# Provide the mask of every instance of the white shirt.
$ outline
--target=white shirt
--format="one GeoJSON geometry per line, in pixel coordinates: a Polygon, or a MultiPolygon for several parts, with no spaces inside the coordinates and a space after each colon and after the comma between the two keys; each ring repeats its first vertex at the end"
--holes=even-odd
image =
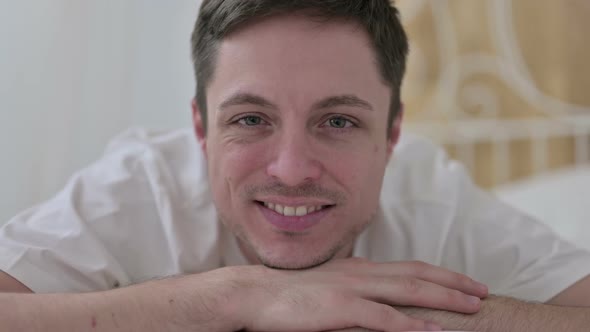
{"type": "MultiPolygon", "coordinates": [[[[206,163],[192,131],[186,130],[163,133],[151,133],[141,129],[132,129],[114,140],[101,159],[73,176],[65,188],[53,199],[16,216],[0,229],[0,268],[36,292],[76,292],[106,290],[171,275],[198,273],[229,265],[247,264],[234,238],[218,221],[208,188],[206,163]]],[[[458,163],[448,160],[443,150],[420,138],[404,135],[395,150],[384,179],[379,212],[373,224],[360,235],[355,244],[354,255],[380,262],[414,260],[424,261],[466,274],[488,285],[491,293],[544,302],[590,273],[590,253],[559,238],[547,227],[505,205],[473,185],[465,171],[458,163]]]]}

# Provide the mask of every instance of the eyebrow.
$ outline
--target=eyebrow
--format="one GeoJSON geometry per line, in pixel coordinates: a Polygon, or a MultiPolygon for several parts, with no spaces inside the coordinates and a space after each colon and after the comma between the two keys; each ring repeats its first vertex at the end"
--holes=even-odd
{"type": "MultiPolygon", "coordinates": [[[[352,94],[345,94],[343,95],[331,96],[314,103],[312,110],[333,108],[341,106],[356,107],[365,109],[370,111],[374,110],[370,103],[352,94]]],[[[232,95],[220,104],[219,110],[222,110],[232,106],[250,105],[277,110],[279,107],[261,96],[249,93],[239,92],[232,95]]]]}
{"type": "Polygon", "coordinates": [[[219,105],[220,110],[233,106],[247,105],[251,105],[256,106],[273,109],[279,109],[276,105],[264,98],[260,96],[249,93],[240,92],[232,95],[219,105]]]}
{"type": "Polygon", "coordinates": [[[313,105],[312,109],[321,109],[332,108],[342,106],[356,107],[365,109],[370,111],[374,111],[372,105],[368,102],[354,95],[350,94],[344,94],[346,95],[333,96],[323,99],[313,105]]]}

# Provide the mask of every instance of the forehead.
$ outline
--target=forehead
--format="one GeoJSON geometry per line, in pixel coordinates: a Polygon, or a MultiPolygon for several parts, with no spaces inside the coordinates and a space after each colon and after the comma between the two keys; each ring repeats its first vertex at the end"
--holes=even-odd
{"type": "Polygon", "coordinates": [[[263,95],[274,100],[289,100],[294,103],[302,103],[331,94],[361,94],[366,99],[377,98],[382,94],[389,95],[389,88],[383,82],[379,73],[374,52],[366,32],[359,25],[342,21],[321,22],[302,15],[290,15],[269,18],[243,26],[229,35],[220,43],[216,63],[215,73],[208,89],[208,99],[211,104],[219,103],[225,96],[244,91],[263,95]]]}

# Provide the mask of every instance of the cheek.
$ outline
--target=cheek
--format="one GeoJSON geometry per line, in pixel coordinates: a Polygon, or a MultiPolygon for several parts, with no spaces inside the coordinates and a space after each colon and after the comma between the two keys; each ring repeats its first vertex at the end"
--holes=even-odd
{"type": "Polygon", "coordinates": [[[335,176],[348,190],[357,200],[363,200],[370,196],[373,200],[376,195],[369,195],[374,192],[379,194],[384,171],[387,161],[387,157],[385,151],[385,147],[377,144],[372,144],[363,149],[353,150],[346,153],[333,154],[330,160],[330,168],[335,176]]]}
{"type": "Polygon", "coordinates": [[[241,183],[246,178],[257,173],[256,171],[262,167],[264,158],[264,153],[265,149],[261,146],[254,144],[245,145],[229,144],[225,145],[219,144],[216,146],[211,146],[209,152],[209,174],[214,187],[222,185],[229,186],[230,190],[241,183]]]}

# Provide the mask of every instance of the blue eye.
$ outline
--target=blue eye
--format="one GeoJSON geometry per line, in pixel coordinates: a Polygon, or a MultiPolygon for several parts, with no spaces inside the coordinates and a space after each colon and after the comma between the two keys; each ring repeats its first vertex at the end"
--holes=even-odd
{"type": "Polygon", "coordinates": [[[246,126],[257,126],[263,124],[264,120],[261,117],[257,116],[249,115],[241,118],[237,121],[240,124],[246,126]]]}
{"type": "Polygon", "coordinates": [[[346,128],[353,127],[356,125],[349,120],[343,117],[337,116],[329,119],[326,123],[330,127],[338,129],[342,129],[346,128]]]}

